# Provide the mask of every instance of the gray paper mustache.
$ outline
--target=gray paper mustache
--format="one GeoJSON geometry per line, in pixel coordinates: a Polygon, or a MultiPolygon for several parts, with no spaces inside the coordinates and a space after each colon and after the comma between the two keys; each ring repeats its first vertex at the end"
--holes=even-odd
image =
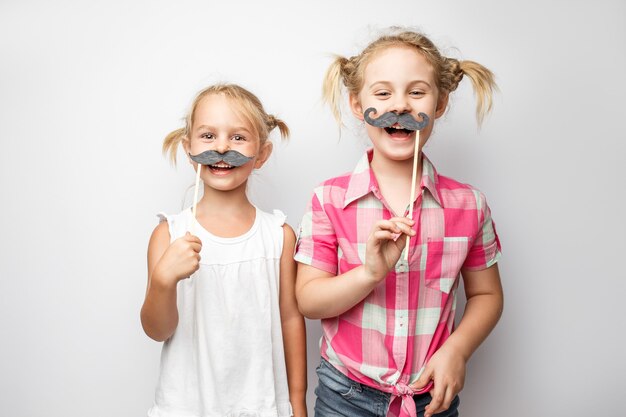
{"type": "Polygon", "coordinates": [[[378,112],[375,108],[371,107],[366,110],[364,114],[364,118],[370,125],[381,128],[384,128],[392,126],[397,123],[404,129],[413,130],[421,130],[429,124],[429,116],[426,114],[421,112],[418,114],[422,119],[421,123],[414,119],[410,113],[406,113],[398,114],[394,112],[388,112],[383,114],[375,119],[373,119],[369,116],[371,112],[376,113],[378,112]]]}
{"type": "Polygon", "coordinates": [[[189,157],[195,162],[202,165],[212,165],[222,161],[234,167],[238,167],[243,165],[252,159],[254,156],[248,157],[235,150],[230,150],[224,153],[220,153],[212,150],[209,150],[196,155],[189,154],[189,157]]]}

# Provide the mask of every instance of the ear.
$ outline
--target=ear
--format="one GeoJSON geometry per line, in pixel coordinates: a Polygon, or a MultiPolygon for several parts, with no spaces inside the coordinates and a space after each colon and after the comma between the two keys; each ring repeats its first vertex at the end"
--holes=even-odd
{"type": "Polygon", "coordinates": [[[255,169],[260,169],[269,158],[272,152],[273,148],[273,144],[268,139],[261,147],[259,151],[258,156],[255,162],[255,169]]]}
{"type": "Polygon", "coordinates": [[[349,98],[349,102],[351,110],[354,116],[358,119],[362,121],[364,120],[363,112],[361,103],[360,102],[358,95],[350,94],[349,98]]]}
{"type": "Polygon", "coordinates": [[[195,164],[194,163],[190,158],[189,156],[190,152],[190,141],[188,137],[186,136],[185,136],[181,139],[181,143],[186,156],[188,160],[191,164],[195,164]]]}
{"type": "Polygon", "coordinates": [[[449,95],[450,94],[446,93],[441,95],[440,96],[437,103],[437,107],[435,113],[435,117],[436,119],[442,116],[445,112],[447,108],[448,103],[449,95]]]}

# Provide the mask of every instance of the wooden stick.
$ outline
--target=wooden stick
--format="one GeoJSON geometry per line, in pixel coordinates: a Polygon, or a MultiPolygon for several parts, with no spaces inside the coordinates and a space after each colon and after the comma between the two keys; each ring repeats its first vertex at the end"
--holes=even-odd
{"type": "Polygon", "coordinates": [[[197,172],[195,184],[195,188],[194,195],[192,211],[192,219],[189,226],[189,232],[194,235],[194,226],[197,221],[196,218],[196,214],[198,195],[200,176],[202,166],[203,165],[198,163],[197,166],[197,172]]]}
{"type": "MultiPolygon", "coordinates": [[[[411,190],[409,207],[409,211],[408,218],[413,220],[413,208],[415,197],[416,179],[419,151],[419,146],[420,132],[418,129],[416,132],[416,140],[414,150],[413,172],[412,175],[411,190]]],[[[405,259],[408,264],[409,256],[409,251],[410,237],[408,234],[406,237],[406,246],[405,259]]]]}

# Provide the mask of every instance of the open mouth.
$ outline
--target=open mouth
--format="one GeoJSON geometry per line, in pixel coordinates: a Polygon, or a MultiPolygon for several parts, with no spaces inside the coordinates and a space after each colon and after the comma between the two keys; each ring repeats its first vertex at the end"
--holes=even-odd
{"type": "Polygon", "coordinates": [[[383,129],[390,135],[393,136],[405,136],[409,135],[414,131],[407,129],[406,129],[399,127],[398,128],[394,127],[387,127],[383,129]]]}
{"type": "Polygon", "coordinates": [[[227,171],[232,169],[235,168],[235,167],[228,164],[222,161],[223,162],[221,162],[214,164],[208,165],[211,170],[218,171],[227,171]]]}

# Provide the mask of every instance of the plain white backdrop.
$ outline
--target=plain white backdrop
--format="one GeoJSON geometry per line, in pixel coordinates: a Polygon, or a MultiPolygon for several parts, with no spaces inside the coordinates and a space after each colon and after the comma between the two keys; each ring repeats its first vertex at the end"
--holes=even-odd
{"type": "MultiPolygon", "coordinates": [[[[626,66],[626,2],[616,1],[368,1],[263,2],[223,1],[1,1],[0,9],[0,415],[10,417],[55,416],[143,416],[152,402],[162,346],[144,335],[138,318],[146,283],[146,248],[158,211],[177,212],[194,172],[183,160],[175,169],[161,156],[161,141],[169,131],[178,128],[195,92],[219,80],[239,83],[258,94],[267,110],[286,120],[293,133],[288,144],[275,140],[275,153],[250,184],[250,197],[264,209],[279,208],[288,214],[288,222],[296,228],[316,183],[351,169],[367,144],[363,128],[349,120],[341,135],[320,98],[321,82],[332,53],[355,55],[387,25],[405,25],[422,30],[451,56],[478,61],[494,71],[500,87],[493,112],[480,131],[476,128],[472,90],[466,80],[452,98],[450,111],[438,123],[426,151],[441,173],[474,185],[486,192],[504,249],[500,265],[506,297],[505,312],[497,328],[471,359],[460,409],[463,416],[499,417],[621,415],[626,384],[624,305],[625,195],[624,73],[626,66]]],[[[308,320],[309,374],[309,410],[313,407],[320,323],[308,320]]]]}

